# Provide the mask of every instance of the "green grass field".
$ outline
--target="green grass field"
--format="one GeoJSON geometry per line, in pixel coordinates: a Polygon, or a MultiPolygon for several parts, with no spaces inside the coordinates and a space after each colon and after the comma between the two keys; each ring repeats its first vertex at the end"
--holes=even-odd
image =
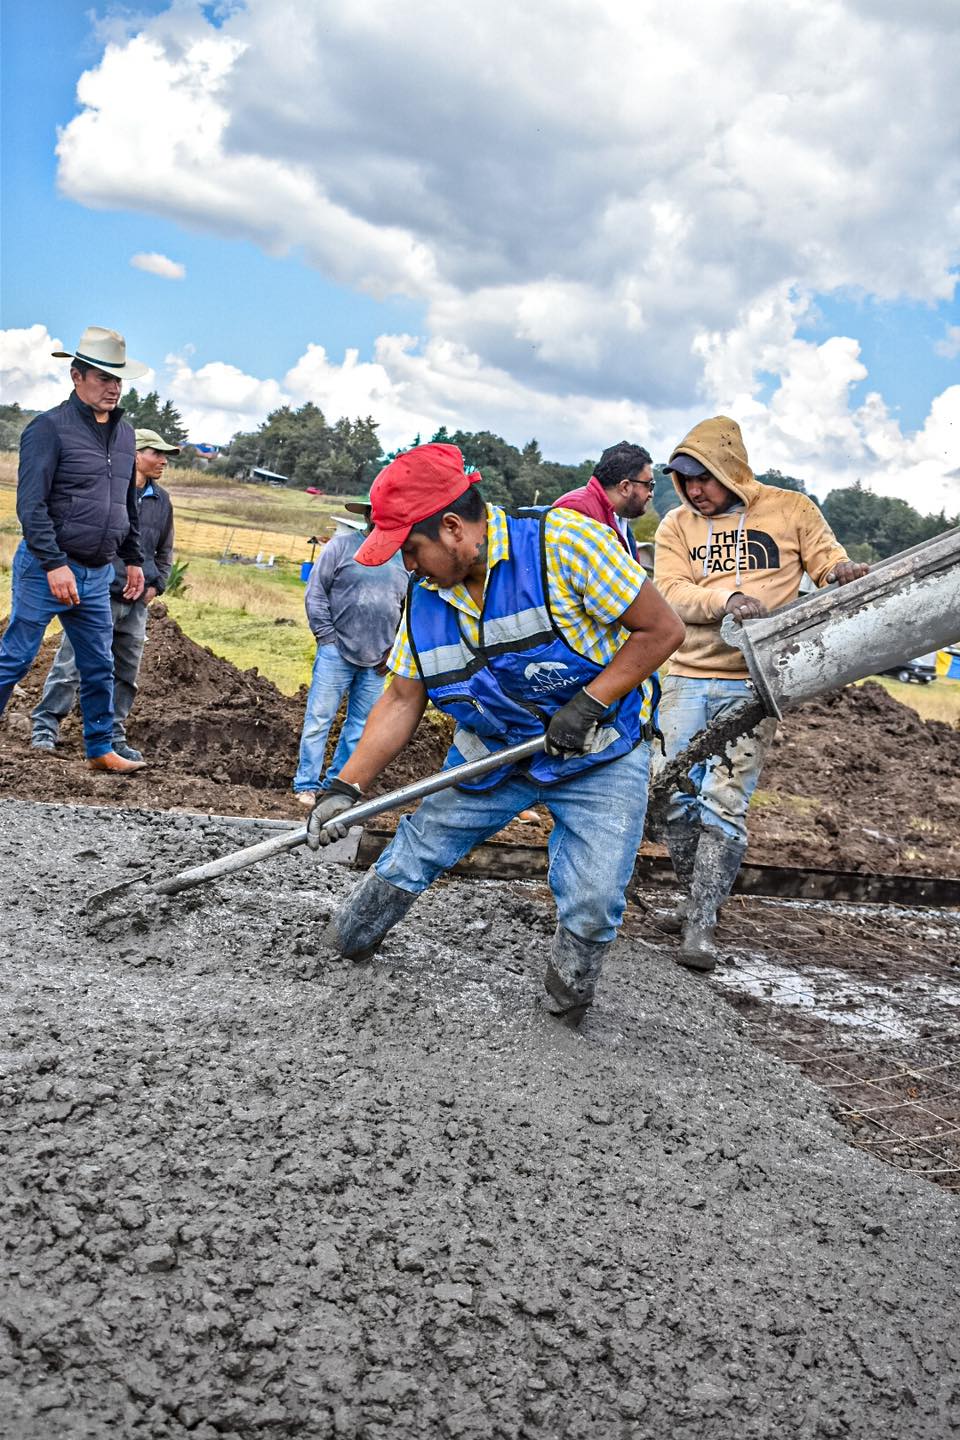
{"type": "MultiPolygon", "coordinates": [[[[276,488],[241,483],[212,475],[207,470],[167,467],[162,484],[170,491],[177,516],[233,526],[241,525],[274,530],[305,537],[333,533],[332,515],[342,512],[344,501],[366,498],[362,496],[309,496],[305,490],[276,488]]],[[[0,457],[0,525],[5,530],[17,524],[14,510],[17,458],[15,452],[1,452],[0,457]]]]}
{"type": "Polygon", "coordinates": [[[295,567],[283,566],[270,571],[244,566],[222,566],[213,560],[191,559],[187,570],[185,592],[166,601],[170,613],[188,636],[244,670],[255,666],[285,693],[294,694],[301,684],[309,683],[316,646],[306,622],[303,601],[305,587],[295,567]]]}

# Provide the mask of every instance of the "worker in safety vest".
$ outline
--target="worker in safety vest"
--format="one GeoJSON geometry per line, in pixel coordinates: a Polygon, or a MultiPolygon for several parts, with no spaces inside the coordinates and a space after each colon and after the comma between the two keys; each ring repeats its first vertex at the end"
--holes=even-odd
{"type": "Polygon", "coordinates": [[[372,710],[356,750],[309,819],[309,842],[313,848],[347,832],[344,827],[321,828],[355,803],[413,736],[429,699],[457,722],[447,764],[476,759],[546,731],[546,752],[520,765],[503,767],[466,786],[435,793],[402,820],[393,840],[332,920],[325,939],[344,956],[366,959],[432,881],[525,808],[541,802],[554,818],[549,879],[559,911],[541,1001],[551,1013],[577,1025],[591,1004],[604,956],[622,920],[624,897],[643,829],[649,761],[649,700],[639,686],[683,640],[683,626],[609,528],[588,518],[553,509],[512,518],[481,498],[478,473],[465,474],[461,452],[453,445],[431,443],[397,457],[379,474],[370,492],[374,529],[354,557],[361,564],[380,565],[399,550],[411,577],[403,619],[387,664],[393,680],[372,710]]]}

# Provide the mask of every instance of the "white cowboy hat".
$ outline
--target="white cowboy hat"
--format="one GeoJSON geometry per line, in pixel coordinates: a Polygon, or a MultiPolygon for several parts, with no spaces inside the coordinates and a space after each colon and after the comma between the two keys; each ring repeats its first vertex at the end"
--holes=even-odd
{"type": "Polygon", "coordinates": [[[78,346],[75,351],[63,351],[51,352],[55,358],[76,359],[116,376],[122,380],[130,380],[141,377],[149,371],[150,367],[134,360],[127,360],[125,338],[118,332],[97,326],[88,326],[83,332],[78,346]]]}

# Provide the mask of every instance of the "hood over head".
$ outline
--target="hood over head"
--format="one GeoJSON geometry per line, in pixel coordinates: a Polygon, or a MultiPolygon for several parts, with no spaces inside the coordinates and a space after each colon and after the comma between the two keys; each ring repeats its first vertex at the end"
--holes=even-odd
{"type": "MultiPolygon", "coordinates": [[[[750,468],[739,425],[735,420],[726,416],[717,416],[698,423],[671,452],[670,462],[680,453],[692,456],[704,466],[746,506],[758,496],[762,488],[750,468]]],[[[686,498],[683,488],[676,474],[672,474],[673,483],[681,503],[694,514],[699,514],[686,498]]]]}

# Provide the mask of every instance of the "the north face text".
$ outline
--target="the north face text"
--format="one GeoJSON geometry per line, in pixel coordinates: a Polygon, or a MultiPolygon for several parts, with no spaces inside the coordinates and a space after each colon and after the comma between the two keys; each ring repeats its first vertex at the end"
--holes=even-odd
{"type": "Polygon", "coordinates": [[[691,562],[698,563],[698,571],[703,574],[703,561],[707,558],[707,574],[718,573],[734,573],[737,568],[737,553],[738,533],[740,542],[740,559],[739,568],[741,572],[779,569],[781,564],[779,549],[772,537],[764,531],[748,529],[741,533],[735,528],[713,532],[708,557],[706,544],[689,549],[691,562]]]}

